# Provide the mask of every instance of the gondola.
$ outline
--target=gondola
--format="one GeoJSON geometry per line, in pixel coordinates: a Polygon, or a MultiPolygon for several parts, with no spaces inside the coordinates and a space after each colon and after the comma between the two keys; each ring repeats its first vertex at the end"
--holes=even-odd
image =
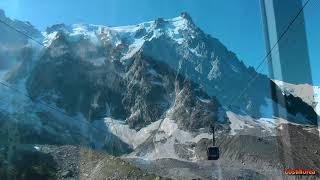
{"type": "Polygon", "coordinates": [[[215,135],[214,126],[210,127],[212,128],[213,138],[213,142],[212,146],[207,148],[207,159],[210,160],[218,160],[219,158],[220,153],[219,151],[219,147],[217,146],[215,146],[215,135]]]}

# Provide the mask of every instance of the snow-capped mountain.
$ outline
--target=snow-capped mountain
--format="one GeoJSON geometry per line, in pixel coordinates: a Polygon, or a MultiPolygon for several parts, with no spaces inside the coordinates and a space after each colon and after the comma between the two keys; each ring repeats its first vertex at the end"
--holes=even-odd
{"type": "Polygon", "coordinates": [[[13,83],[19,83],[34,100],[40,100],[56,106],[72,116],[80,113],[90,122],[107,117],[123,120],[132,128],[138,130],[161,119],[168,118],[175,121],[182,130],[195,131],[208,127],[212,120],[223,123],[227,122],[227,118],[218,118],[224,114],[233,99],[239,95],[239,89],[244,89],[251,77],[257,75],[257,79],[235,104],[239,107],[236,111],[243,112],[259,118],[272,117],[271,109],[274,103],[278,103],[285,109],[288,104],[292,105],[287,110],[290,114],[290,120],[295,121],[295,115],[302,114],[305,118],[305,123],[314,123],[317,117],[311,108],[305,103],[290,95],[284,95],[285,102],[278,102],[271,94],[271,89],[279,90],[277,86],[265,76],[256,73],[252,67],[248,68],[218,40],[206,34],[197,27],[187,13],[183,13],[179,16],[171,19],[160,19],[135,25],[116,27],[83,24],[69,25],[60,24],[51,26],[44,33],[35,37],[43,38],[44,47],[40,53],[29,52],[30,58],[26,58],[16,68],[12,68],[6,74],[6,80],[13,83]],[[291,108],[298,106],[302,108],[291,108]]]}
{"type": "MultiPolygon", "coordinates": [[[[215,109],[208,112],[217,111],[218,104],[214,102],[214,98],[207,95],[203,88],[198,87],[197,83],[177,72],[166,62],[160,61],[149,55],[144,47],[155,39],[161,39],[163,35],[168,35],[168,41],[174,41],[173,45],[180,45],[188,40],[190,34],[195,33],[198,29],[187,14],[183,14],[179,17],[168,20],[159,19],[155,21],[143,23],[138,25],[121,27],[112,27],[89,25],[79,25],[67,26],[62,24],[50,27],[44,34],[44,41],[47,48],[28,80],[28,92],[36,98],[46,98],[55,103],[60,107],[72,113],[81,112],[90,119],[100,118],[106,115],[125,120],[129,123],[131,127],[140,129],[147,124],[159,120],[173,103],[180,90],[192,99],[186,100],[197,104],[189,105],[215,109]],[[84,79],[74,79],[82,74],[84,79]],[[52,99],[53,94],[59,99],[52,99]],[[67,68],[72,67],[73,71],[67,68]],[[62,82],[67,82],[64,86],[62,82]],[[49,89],[50,93],[44,89],[49,89]]],[[[195,122],[190,128],[198,128],[195,122]]],[[[177,64],[176,59],[171,62],[177,64]]],[[[207,116],[211,118],[210,112],[207,116]]]]}
{"type": "MultiPolygon", "coordinates": [[[[277,147],[276,138],[281,130],[293,126],[304,134],[313,131],[313,126],[317,120],[313,101],[309,101],[307,96],[300,99],[301,95],[296,90],[283,93],[283,86],[256,72],[252,67],[248,67],[241,61],[218,40],[206,34],[198,28],[187,13],[183,13],[179,16],[171,19],[160,19],[135,25],[116,27],[86,24],[67,25],[61,24],[50,26],[42,35],[37,34],[38,39],[43,41],[44,47],[35,47],[28,41],[23,41],[23,47],[27,46],[27,50],[19,53],[2,51],[12,56],[21,58],[11,66],[7,66],[1,80],[27,94],[27,96],[11,92],[10,88],[2,88],[0,92],[0,105],[1,127],[1,137],[15,137],[14,132],[19,132],[22,143],[76,144],[104,150],[115,155],[125,154],[124,158],[136,158],[148,161],[168,158],[186,162],[195,162],[206,159],[206,148],[212,144],[210,126],[214,123],[216,130],[217,142],[224,147],[222,157],[234,161],[245,161],[262,164],[275,169],[280,168],[273,156],[277,147]],[[234,106],[229,106],[254,75],[258,78],[236,102],[234,106]],[[277,104],[286,115],[276,114],[271,110],[277,104]],[[250,144],[252,149],[245,147],[243,143],[250,144]],[[255,146],[264,147],[257,150],[255,146]]],[[[315,140],[313,132],[311,140],[315,140]]],[[[1,43],[7,41],[0,39],[1,43]]]]}
{"type": "MultiPolygon", "coordinates": [[[[69,26],[63,24],[55,25],[49,28],[43,33],[44,37],[44,43],[47,49],[41,59],[66,59],[67,56],[71,56],[75,61],[69,65],[75,66],[79,63],[88,65],[87,71],[92,64],[92,69],[103,69],[103,66],[114,67],[116,70],[115,76],[121,72],[119,78],[124,78],[123,73],[129,73],[128,69],[133,67],[140,68],[135,61],[139,55],[148,61],[150,58],[156,64],[164,64],[175,73],[199,85],[202,90],[211,97],[215,96],[224,107],[229,106],[231,103],[245,112],[254,116],[263,117],[264,113],[260,110],[266,107],[271,108],[269,101],[276,101],[270,92],[279,90],[277,85],[273,84],[266,76],[256,73],[252,67],[247,68],[236,56],[233,52],[229,51],[222,43],[201,31],[194,23],[191,18],[187,13],[182,13],[181,16],[171,19],[164,19],[160,18],[154,21],[147,22],[136,25],[117,27],[110,27],[98,25],[92,25],[78,24],[69,26]],[[257,74],[257,79],[239,99],[238,97],[241,91],[239,90],[245,89],[249,80],[257,74]]],[[[308,123],[315,123],[316,115],[308,105],[293,99],[295,97],[285,97],[286,101],[291,101],[290,104],[296,103],[306,108],[289,108],[289,113],[294,115],[301,114],[308,117],[308,123]]],[[[148,71],[155,79],[160,78],[161,70],[147,67],[142,71],[148,71]]],[[[166,107],[161,109],[152,121],[156,121],[171,103],[167,103],[166,107]]],[[[152,81],[152,84],[164,85],[165,79],[152,81]]],[[[280,104],[282,106],[287,108],[286,104],[280,104]]],[[[44,60],[39,64],[44,64],[44,60]]]]}
{"type": "MultiPolygon", "coordinates": [[[[45,38],[44,42],[46,46],[50,46],[53,41],[63,35],[67,38],[67,41],[76,42],[83,40],[87,40],[97,46],[103,46],[120,51],[119,57],[114,57],[112,58],[124,62],[129,59],[141,49],[144,44],[165,35],[173,41],[180,45],[194,37],[199,30],[193,23],[188,14],[184,13],[180,16],[172,19],[165,20],[161,18],[157,19],[157,20],[129,26],[113,27],[102,26],[100,25],[77,24],[69,26],[63,24],[55,25],[49,28],[44,33],[45,38]]],[[[190,52],[197,53],[194,49],[190,49],[190,52]]]]}

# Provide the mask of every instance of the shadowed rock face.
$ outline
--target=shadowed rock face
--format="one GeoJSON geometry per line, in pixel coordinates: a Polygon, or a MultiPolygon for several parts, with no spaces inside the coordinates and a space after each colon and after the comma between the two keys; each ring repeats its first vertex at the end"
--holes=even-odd
{"type": "Polygon", "coordinates": [[[124,78],[126,85],[127,90],[124,94],[123,102],[127,111],[130,115],[127,119],[127,121],[131,127],[138,129],[157,120],[162,116],[172,103],[172,98],[174,98],[174,81],[175,76],[174,72],[169,69],[165,64],[158,63],[154,61],[150,58],[142,55],[138,55],[134,57],[132,65],[128,69],[124,78]]]}
{"type": "Polygon", "coordinates": [[[40,98],[45,100],[48,102],[54,102],[59,107],[66,110],[69,114],[74,115],[78,112],[82,112],[82,114],[90,120],[104,117],[108,112],[115,118],[125,118],[125,113],[123,108],[121,105],[121,95],[123,91],[120,77],[112,71],[104,68],[113,68],[108,66],[98,67],[98,68],[85,61],[78,60],[71,56],[63,56],[50,61],[40,62],[31,75],[28,81],[28,90],[31,96],[35,98],[40,98]]]}
{"type": "MultiPolygon", "coordinates": [[[[174,119],[177,123],[180,129],[191,131],[197,130],[201,128],[205,128],[209,131],[211,125],[215,122],[220,121],[218,120],[220,104],[217,100],[210,97],[202,91],[197,91],[195,85],[191,83],[187,83],[182,86],[176,97],[175,101],[170,111],[168,112],[167,117],[170,119],[174,119]]],[[[224,116],[223,110],[219,116],[224,116]]],[[[223,123],[222,121],[219,123],[223,123]]]]}
{"type": "Polygon", "coordinates": [[[166,111],[175,103],[178,112],[173,112],[172,117],[179,121],[181,125],[188,129],[196,129],[203,128],[216,118],[219,105],[217,101],[211,98],[199,89],[197,85],[177,74],[166,65],[140,53],[134,56],[131,64],[127,66],[110,62],[107,58],[104,62],[104,65],[96,66],[91,63],[68,54],[57,57],[52,57],[50,52],[44,55],[36,66],[28,80],[27,87],[29,94],[35,99],[41,99],[47,102],[53,102],[59,107],[65,110],[72,115],[81,112],[88,120],[93,120],[109,116],[118,119],[125,119],[131,128],[140,129],[164,116],[166,111]],[[183,107],[187,107],[191,110],[190,113],[184,114],[183,107]],[[190,115],[189,119],[182,120],[181,116],[186,117],[190,115]],[[205,119],[203,122],[198,120],[203,118],[205,119]],[[205,102],[200,101],[203,98],[205,102]],[[193,121],[188,122],[191,118],[193,121]]]}
{"type": "Polygon", "coordinates": [[[35,106],[29,105],[31,106],[24,106],[24,112],[11,114],[0,111],[0,144],[5,145],[32,144],[40,144],[63,145],[67,144],[88,147],[102,150],[116,156],[131,152],[132,150],[128,145],[120,140],[120,139],[103,128],[92,127],[89,123],[84,123],[79,120],[64,116],[60,117],[55,113],[40,109],[35,106]],[[37,109],[35,113],[32,109],[37,109]]]}

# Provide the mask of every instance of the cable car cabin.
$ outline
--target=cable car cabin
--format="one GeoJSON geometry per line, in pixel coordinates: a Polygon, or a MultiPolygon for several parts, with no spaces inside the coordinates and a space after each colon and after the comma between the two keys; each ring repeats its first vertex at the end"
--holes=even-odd
{"type": "Polygon", "coordinates": [[[211,147],[210,146],[207,150],[207,156],[208,160],[218,160],[219,158],[219,148],[215,146],[211,147]]]}

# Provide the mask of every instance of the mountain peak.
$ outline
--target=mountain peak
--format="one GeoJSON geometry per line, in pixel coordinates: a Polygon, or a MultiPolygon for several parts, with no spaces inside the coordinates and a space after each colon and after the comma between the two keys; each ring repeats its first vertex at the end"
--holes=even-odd
{"type": "Polygon", "coordinates": [[[179,23],[183,23],[182,24],[191,28],[195,28],[196,26],[192,19],[192,18],[187,12],[183,12],[180,14],[181,15],[177,17],[172,19],[173,20],[177,20],[181,22],[179,23]]]}
{"type": "Polygon", "coordinates": [[[193,22],[191,16],[186,12],[182,12],[180,16],[185,19],[189,21],[193,22]]]}
{"type": "Polygon", "coordinates": [[[46,28],[46,32],[49,33],[51,33],[55,31],[65,31],[67,28],[67,26],[63,23],[59,24],[56,24],[46,28]]]}
{"type": "Polygon", "coordinates": [[[1,9],[0,10],[0,17],[5,17],[5,11],[1,9]]]}
{"type": "Polygon", "coordinates": [[[166,21],[162,18],[159,18],[155,20],[155,26],[156,28],[160,28],[164,26],[165,22],[166,21]]]}

